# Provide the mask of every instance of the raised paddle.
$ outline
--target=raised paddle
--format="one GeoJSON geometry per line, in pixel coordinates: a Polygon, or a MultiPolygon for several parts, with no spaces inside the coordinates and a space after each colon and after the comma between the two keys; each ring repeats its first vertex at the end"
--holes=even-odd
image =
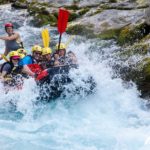
{"type": "Polygon", "coordinates": [[[9,61],[5,55],[3,54],[1,54],[1,56],[7,63],[9,61]]]}
{"type": "Polygon", "coordinates": [[[42,34],[43,46],[45,47],[49,47],[50,39],[50,37],[48,29],[43,29],[41,33],[42,34]]]}
{"type": "Polygon", "coordinates": [[[58,49],[59,51],[60,47],[61,39],[62,35],[66,30],[67,25],[69,16],[69,12],[67,10],[63,9],[59,9],[58,20],[58,24],[57,25],[59,34],[60,34],[59,38],[59,42],[58,49]]]}

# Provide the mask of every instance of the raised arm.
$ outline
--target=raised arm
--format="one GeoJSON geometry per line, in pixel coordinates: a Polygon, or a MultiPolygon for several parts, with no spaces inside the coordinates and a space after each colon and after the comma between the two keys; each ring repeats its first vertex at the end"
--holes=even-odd
{"type": "Polygon", "coordinates": [[[6,40],[4,41],[9,40],[7,41],[18,39],[19,38],[19,34],[17,33],[12,34],[14,35],[8,36],[4,36],[0,37],[1,40],[6,40]]]}

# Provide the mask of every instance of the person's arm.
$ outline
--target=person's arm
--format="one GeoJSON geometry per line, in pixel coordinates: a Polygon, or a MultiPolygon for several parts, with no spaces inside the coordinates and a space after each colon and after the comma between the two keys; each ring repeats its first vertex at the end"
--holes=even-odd
{"type": "Polygon", "coordinates": [[[54,66],[59,66],[59,61],[57,60],[54,61],[54,66]]]}
{"type": "Polygon", "coordinates": [[[10,36],[6,36],[0,37],[1,40],[3,40],[7,41],[8,39],[8,41],[18,39],[19,38],[19,34],[18,33],[14,33],[14,34],[10,36]]]}
{"type": "Polygon", "coordinates": [[[22,72],[28,74],[30,76],[35,77],[35,73],[32,72],[27,65],[24,65],[23,68],[22,72]]]}
{"type": "Polygon", "coordinates": [[[1,74],[1,77],[4,78],[6,76],[7,72],[5,71],[4,70],[1,74]]]}

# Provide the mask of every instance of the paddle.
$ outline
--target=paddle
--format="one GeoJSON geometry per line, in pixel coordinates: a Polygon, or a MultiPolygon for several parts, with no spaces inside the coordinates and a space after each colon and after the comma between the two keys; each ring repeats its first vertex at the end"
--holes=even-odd
{"type": "Polygon", "coordinates": [[[9,61],[5,55],[3,54],[1,54],[1,56],[7,63],[9,61]]]}
{"type": "Polygon", "coordinates": [[[69,16],[69,12],[68,11],[63,9],[59,9],[58,20],[58,26],[57,24],[59,34],[60,34],[59,38],[59,42],[58,49],[59,51],[60,47],[61,39],[62,35],[66,30],[67,25],[69,16]]]}
{"type": "Polygon", "coordinates": [[[48,29],[43,29],[41,33],[42,34],[43,46],[45,47],[49,47],[50,39],[50,37],[48,29]]]}

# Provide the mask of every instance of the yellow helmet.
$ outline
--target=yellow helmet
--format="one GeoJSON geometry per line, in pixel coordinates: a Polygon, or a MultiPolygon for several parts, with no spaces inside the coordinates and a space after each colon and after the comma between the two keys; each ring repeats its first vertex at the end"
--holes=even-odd
{"type": "Polygon", "coordinates": [[[16,51],[20,54],[27,54],[27,51],[24,49],[21,48],[16,51]]]}
{"type": "Polygon", "coordinates": [[[38,45],[34,45],[32,48],[32,52],[38,51],[36,52],[42,52],[42,47],[38,45]]]}
{"type": "Polygon", "coordinates": [[[25,57],[27,55],[19,53],[19,55],[21,59],[25,57]]]}
{"type": "Polygon", "coordinates": [[[51,54],[52,52],[51,48],[47,47],[45,48],[43,48],[42,55],[51,54]]]}
{"type": "Polygon", "coordinates": [[[20,58],[20,57],[17,51],[11,51],[9,54],[9,58],[16,57],[16,58],[20,58]]]}
{"type": "Polygon", "coordinates": [[[19,54],[20,58],[24,58],[26,56],[27,52],[25,49],[20,48],[20,49],[17,50],[18,54],[19,54]]]}
{"type": "MultiPolygon", "coordinates": [[[[60,43],[60,45],[59,50],[66,49],[66,45],[64,43],[60,43]]],[[[56,45],[56,50],[58,50],[58,48],[59,44],[56,45]]]]}

